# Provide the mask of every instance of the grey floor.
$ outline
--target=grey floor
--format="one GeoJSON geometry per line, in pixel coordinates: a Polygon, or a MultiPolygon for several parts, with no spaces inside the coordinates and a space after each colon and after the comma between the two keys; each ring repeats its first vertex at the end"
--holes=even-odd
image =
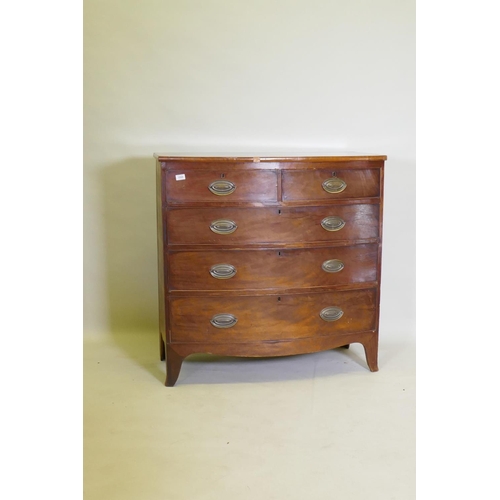
{"type": "Polygon", "coordinates": [[[268,359],[223,358],[205,355],[194,355],[185,360],[175,388],[164,388],[165,365],[159,361],[156,332],[85,338],[84,350],[84,487],[86,500],[222,500],[226,499],[241,500],[358,500],[410,500],[415,498],[415,347],[412,341],[381,337],[379,352],[379,372],[372,373],[367,370],[362,346],[354,343],[349,350],[339,349],[314,354],[268,359]]]}

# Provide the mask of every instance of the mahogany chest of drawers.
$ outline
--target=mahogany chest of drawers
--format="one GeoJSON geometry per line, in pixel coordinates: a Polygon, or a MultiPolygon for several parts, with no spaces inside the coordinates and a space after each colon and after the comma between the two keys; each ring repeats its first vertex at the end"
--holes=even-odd
{"type": "Polygon", "coordinates": [[[155,154],[157,165],[157,206],[160,328],[160,357],[166,360],[166,386],[173,386],[178,377],[183,359],[193,353],[254,357],[290,355],[344,347],[359,341],[364,347],[368,366],[371,371],[377,370],[382,231],[384,156],[184,156],[155,154]]]}

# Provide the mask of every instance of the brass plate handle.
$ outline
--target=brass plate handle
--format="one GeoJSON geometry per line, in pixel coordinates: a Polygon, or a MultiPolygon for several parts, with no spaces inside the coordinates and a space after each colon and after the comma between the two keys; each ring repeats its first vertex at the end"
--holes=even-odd
{"type": "Polygon", "coordinates": [[[222,314],[217,314],[213,316],[210,322],[214,327],[222,329],[229,328],[233,327],[237,322],[237,318],[233,315],[228,313],[220,313],[222,314]]]}
{"type": "Polygon", "coordinates": [[[337,231],[341,229],[346,225],[345,221],[341,218],[337,216],[330,216],[326,217],[321,221],[321,225],[325,230],[330,231],[337,231]]]}
{"type": "Polygon", "coordinates": [[[336,194],[334,193],[339,193],[345,190],[347,186],[347,183],[343,180],[335,176],[334,176],[322,182],[322,187],[326,192],[336,194]]]}
{"type": "Polygon", "coordinates": [[[343,268],[344,270],[344,264],[341,260],[337,259],[333,259],[329,260],[323,261],[322,268],[325,272],[331,273],[335,273],[340,272],[343,268]]]}
{"type": "Polygon", "coordinates": [[[335,321],[341,318],[343,314],[343,312],[341,308],[336,306],[330,306],[332,307],[327,307],[323,309],[320,313],[320,316],[324,321],[331,322],[335,321]]]}
{"type": "Polygon", "coordinates": [[[236,268],[232,265],[228,264],[218,264],[211,267],[210,272],[211,276],[217,279],[229,279],[235,276],[236,272],[237,272],[236,268]]]}
{"type": "Polygon", "coordinates": [[[226,180],[216,180],[209,185],[208,188],[213,194],[220,196],[224,196],[232,194],[236,190],[236,186],[233,182],[226,180]]]}
{"type": "Polygon", "coordinates": [[[234,221],[225,219],[214,220],[210,225],[210,229],[215,233],[224,235],[233,233],[238,227],[234,221]]]}

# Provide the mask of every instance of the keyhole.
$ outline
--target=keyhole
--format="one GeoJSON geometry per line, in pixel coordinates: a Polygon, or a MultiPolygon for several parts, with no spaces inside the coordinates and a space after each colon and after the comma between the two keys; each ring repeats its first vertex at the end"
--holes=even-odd
{"type": "Polygon", "coordinates": [[[279,303],[281,301],[281,297],[278,297],[277,300],[279,303]]]}
{"type": "Polygon", "coordinates": [[[222,178],[226,177],[225,176],[225,174],[223,173],[219,176],[222,178]]]}
{"type": "Polygon", "coordinates": [[[281,256],[281,251],[278,251],[278,256],[281,256]]]}
{"type": "Polygon", "coordinates": [[[278,215],[281,215],[281,209],[278,210],[278,215]]]}
{"type": "Polygon", "coordinates": [[[332,173],[332,177],[336,177],[336,173],[334,170],[332,173]]]}

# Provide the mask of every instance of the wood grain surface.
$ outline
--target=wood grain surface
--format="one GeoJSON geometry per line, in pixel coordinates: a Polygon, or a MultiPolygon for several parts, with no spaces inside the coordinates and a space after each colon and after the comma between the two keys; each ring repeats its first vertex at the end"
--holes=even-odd
{"type": "Polygon", "coordinates": [[[305,170],[283,171],[282,183],[283,201],[329,201],[347,198],[378,197],[380,193],[380,178],[378,169],[348,170],[337,170],[333,164],[330,169],[312,170],[314,171],[305,170]],[[339,193],[328,193],[322,186],[323,182],[333,177],[332,176],[342,179],[347,185],[345,189],[339,193]]]}
{"type": "Polygon", "coordinates": [[[166,213],[169,232],[169,245],[185,244],[223,245],[227,246],[257,243],[261,245],[268,243],[325,242],[340,240],[358,240],[378,237],[378,225],[379,206],[372,204],[359,204],[355,205],[341,205],[317,207],[247,208],[189,208],[169,209],[166,213]],[[221,219],[231,220],[237,224],[237,230],[230,234],[216,234],[210,228],[212,222],[221,219]],[[327,231],[321,225],[322,220],[329,216],[339,216],[345,221],[345,226],[337,231],[327,231]]]}
{"type": "Polygon", "coordinates": [[[222,169],[216,170],[200,170],[192,171],[184,169],[168,171],[165,178],[167,199],[169,203],[194,202],[198,203],[211,202],[225,203],[230,202],[277,202],[277,182],[278,172],[271,170],[251,170],[235,171],[222,169]],[[232,194],[220,196],[212,193],[208,188],[212,182],[221,180],[233,183],[237,187],[232,194]]]}
{"type": "Polygon", "coordinates": [[[252,250],[218,250],[170,252],[168,257],[169,267],[169,286],[171,291],[186,290],[239,291],[249,289],[281,289],[308,287],[332,287],[354,283],[376,282],[377,276],[377,261],[378,247],[375,243],[345,247],[302,249],[252,250]],[[218,264],[228,264],[236,267],[236,273],[231,279],[216,279],[210,273],[211,268],[218,264]],[[322,267],[323,262],[334,259],[340,260],[344,266],[341,271],[333,273],[325,272],[322,267]]]}
{"type": "Polygon", "coordinates": [[[200,342],[209,340],[213,342],[240,342],[262,340],[279,340],[311,337],[372,330],[375,326],[375,316],[376,294],[375,290],[354,290],[350,291],[316,294],[244,297],[170,297],[170,338],[172,342],[200,342]],[[234,327],[224,329],[213,327],[210,321],[215,314],[232,314],[238,319],[234,327]],[[340,307],[344,313],[341,318],[333,322],[324,321],[319,315],[323,309],[332,306],[340,307]]]}

